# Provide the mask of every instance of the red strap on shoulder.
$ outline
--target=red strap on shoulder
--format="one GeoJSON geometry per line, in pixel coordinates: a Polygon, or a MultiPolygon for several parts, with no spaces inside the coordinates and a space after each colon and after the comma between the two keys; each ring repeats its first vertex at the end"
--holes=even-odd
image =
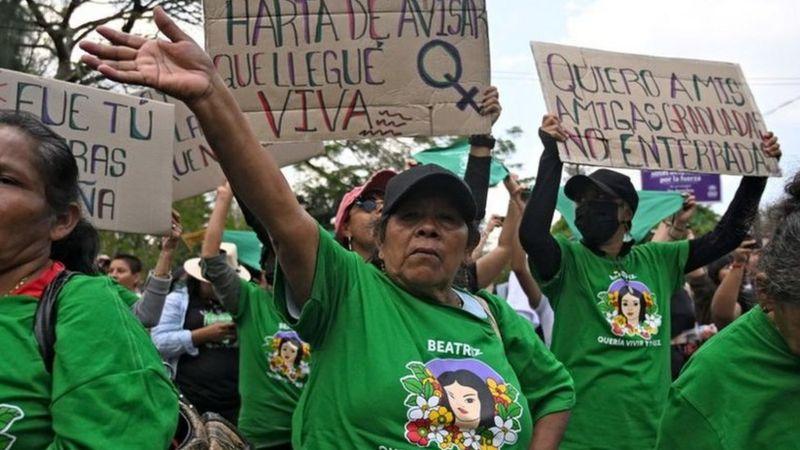
{"type": "Polygon", "coordinates": [[[41,298],[42,295],[47,286],[57,277],[59,273],[66,269],[62,262],[54,261],[47,270],[46,270],[38,277],[25,283],[25,284],[9,294],[14,295],[20,295],[29,296],[37,298],[41,298]]]}

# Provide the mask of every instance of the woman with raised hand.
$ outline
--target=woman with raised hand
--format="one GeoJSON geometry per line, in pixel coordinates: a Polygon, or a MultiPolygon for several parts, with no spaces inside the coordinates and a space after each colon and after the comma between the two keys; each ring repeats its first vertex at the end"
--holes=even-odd
{"type": "Polygon", "coordinates": [[[234,195],[227,183],[217,188],[217,196],[202,245],[201,258],[202,275],[212,286],[217,298],[231,315],[237,329],[239,348],[239,391],[241,399],[238,428],[256,450],[278,450],[291,449],[292,416],[309,373],[311,356],[310,346],[299,339],[296,332],[280,317],[274,303],[272,292],[252,282],[241,279],[232,265],[235,261],[221,249],[231,248],[232,244],[222,244],[225,223],[234,195]]]}
{"type": "Polygon", "coordinates": [[[175,431],[178,417],[178,397],[148,336],[119,295],[120,287],[104,276],[94,276],[94,261],[98,246],[97,232],[81,215],[77,165],[66,141],[29,114],[0,110],[0,340],[3,350],[0,359],[0,447],[18,449],[166,449],[175,431]],[[53,313],[44,315],[52,322],[34,324],[40,302],[47,292],[57,293],[53,313]],[[54,280],[62,281],[67,274],[65,270],[75,272],[59,290],[47,290],[54,280]],[[39,335],[55,336],[55,343],[39,335]]]}
{"type": "Polygon", "coordinates": [[[476,243],[475,203],[464,181],[438,166],[420,166],[395,176],[387,185],[384,206],[376,232],[382,269],[367,263],[357,254],[344,249],[301,208],[273,158],[261,148],[245,117],[217,73],[209,57],[158,8],[155,13],[156,24],[172,42],[145,39],[102,27],[97,30],[113,44],[81,43],[89,54],[82,60],[113,80],[148,85],[184,101],[194,111],[233,188],[272,235],[280,264],[275,287],[276,301],[283,315],[315,349],[315,363],[294,417],[293,442],[295,449],[440,447],[494,447],[500,449],[556,449],[574,399],[570,375],[537,338],[530,326],[502,301],[484,292],[474,295],[452,288],[453,277],[476,243]],[[470,371],[486,385],[495,403],[494,415],[472,427],[457,425],[442,396],[447,395],[437,377],[454,370],[470,371]]]}
{"type": "MultiPolygon", "coordinates": [[[[766,181],[765,177],[744,177],[726,212],[713,231],[695,239],[672,242],[653,242],[636,245],[629,235],[639,199],[629,177],[613,170],[599,169],[588,175],[575,175],[564,185],[564,192],[576,205],[576,225],[582,236],[581,242],[551,236],[550,229],[556,205],[563,164],[559,159],[557,141],[567,140],[567,134],[556,115],[546,115],[538,132],[544,146],[533,191],[525,209],[520,230],[520,241],[528,255],[531,271],[552,305],[555,315],[551,349],[568,368],[574,378],[578,400],[561,449],[630,449],[653,448],[658,426],[670,385],[670,300],[674,292],[684,284],[684,274],[703,266],[734,249],[741,243],[753,222],[766,181]],[[624,428],[614,421],[597,420],[598,412],[606,409],[614,404],[615,411],[627,420],[624,428]]],[[[761,138],[765,156],[780,158],[781,152],[776,136],[769,133],[761,138]]],[[[686,207],[691,209],[691,199],[687,199],[686,207]]]]}

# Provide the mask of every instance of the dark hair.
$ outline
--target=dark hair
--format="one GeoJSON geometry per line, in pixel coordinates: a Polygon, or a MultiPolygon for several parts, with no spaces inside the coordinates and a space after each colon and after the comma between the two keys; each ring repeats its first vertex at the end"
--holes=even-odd
{"type": "Polygon", "coordinates": [[[629,294],[635,297],[640,300],[639,321],[640,323],[644,322],[646,318],[646,310],[647,306],[646,301],[644,297],[644,293],[637,290],[629,286],[625,286],[619,290],[619,295],[617,307],[619,314],[624,316],[622,309],[622,300],[625,295],[629,294]]]}
{"type": "Polygon", "coordinates": [[[123,253],[120,253],[115,255],[112,259],[112,261],[116,260],[120,260],[124,261],[128,266],[133,274],[138,274],[142,272],[143,266],[142,261],[137,257],[135,255],[123,253]]]}
{"type": "Polygon", "coordinates": [[[294,368],[298,368],[304,356],[304,350],[302,341],[296,337],[283,337],[280,341],[278,347],[278,354],[285,343],[292,343],[298,349],[296,357],[293,364],[294,368]]]}
{"type": "MultiPolygon", "coordinates": [[[[7,110],[0,110],[0,125],[12,126],[21,131],[36,142],[34,164],[44,184],[46,200],[54,215],[65,213],[71,204],[79,203],[80,195],[77,164],[65,139],[50,129],[30,113],[7,110]]],[[[69,270],[92,274],[96,273],[95,258],[99,250],[99,237],[95,228],[82,217],[70,234],[61,240],[52,242],[50,258],[62,262],[69,270]]]]}
{"type": "MultiPolygon", "coordinates": [[[[444,372],[437,378],[442,389],[456,382],[463,386],[469,387],[477,391],[480,404],[480,418],[479,427],[490,427],[494,425],[495,407],[495,403],[494,398],[485,382],[479,376],[468,370],[460,369],[460,370],[444,372]]],[[[443,404],[447,409],[455,414],[450,404],[447,393],[443,392],[443,404]]]]}
{"type": "Polygon", "coordinates": [[[758,280],[758,289],[774,301],[789,304],[800,306],[800,279],[797,275],[797,268],[800,263],[800,171],[785,186],[786,197],[774,208],[773,219],[778,224],[772,238],[762,251],[758,266],[763,275],[758,280]]]}
{"type": "Polygon", "coordinates": [[[188,295],[190,300],[193,299],[201,299],[200,290],[200,285],[201,281],[194,277],[189,275],[186,280],[186,286],[188,295]]]}

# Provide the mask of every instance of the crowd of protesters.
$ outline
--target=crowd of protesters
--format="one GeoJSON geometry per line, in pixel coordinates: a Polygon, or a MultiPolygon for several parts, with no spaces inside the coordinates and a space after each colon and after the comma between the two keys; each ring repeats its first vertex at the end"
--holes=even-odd
{"type": "MultiPolygon", "coordinates": [[[[630,236],[640,199],[629,177],[607,168],[567,179],[563,191],[576,205],[575,223],[582,239],[550,234],[563,170],[556,145],[568,137],[556,115],[545,115],[538,133],[544,148],[533,187],[529,191],[510,174],[504,182],[510,198],[505,216],[484,217],[494,139],[487,135],[472,136],[465,178],[432,164],[376,172],[344,196],[336,212],[333,232],[326,230],[301,206],[269,152],[265,152],[207,55],[158,8],[154,20],[168,41],[157,41],[103,27],[97,30],[110,44],[82,43],[84,63],[112,80],[151,87],[186,102],[196,116],[230,183],[218,187],[199,256],[181,262],[173,259],[183,231],[178,213],[173,214],[171,233],[160,240],[159,260],[149,273],[134,254],[99,255],[97,231],[80,215],[77,166],[65,141],[30,114],[0,110],[0,332],[5,351],[0,359],[0,449],[183,449],[179,438],[185,402],[204,418],[214,417],[241,434],[253,449],[726,449],[797,449],[800,444],[800,281],[800,174],[789,181],[770,236],[751,233],[767,178],[743,177],[734,198],[712,231],[696,237],[689,227],[697,202],[688,194],[680,211],[664,219],[643,243],[630,236]],[[244,267],[235,245],[222,239],[226,219],[235,200],[261,244],[260,267],[244,267]]],[[[502,111],[496,88],[484,91],[480,111],[495,121],[502,111]]],[[[763,151],[772,158],[782,156],[776,136],[763,136],[763,151]]]]}

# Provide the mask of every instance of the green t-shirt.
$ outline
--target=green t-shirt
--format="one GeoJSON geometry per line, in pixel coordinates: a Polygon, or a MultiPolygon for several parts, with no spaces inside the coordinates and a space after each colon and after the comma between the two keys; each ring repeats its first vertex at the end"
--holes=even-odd
{"type": "Polygon", "coordinates": [[[688,255],[688,241],[634,245],[624,257],[616,258],[599,257],[581,243],[557,238],[562,254],[559,271],[552,279],[545,282],[531,269],[551,303],[555,312],[551,350],[566,366],[574,379],[577,401],[561,446],[562,449],[648,449],[655,444],[658,420],[663,410],[670,383],[670,300],[673,293],[683,282],[683,271],[688,255]]]}
{"type": "Polygon", "coordinates": [[[0,340],[4,349],[0,358],[0,450],[42,449],[133,449],[150,450],[167,448],[176,428],[178,415],[177,394],[147,333],[120,298],[110,280],[104,277],[75,276],[65,286],[59,296],[57,313],[55,355],[52,377],[45,369],[33,332],[33,324],[38,298],[22,295],[0,297],[0,340]]]}
{"type": "Polygon", "coordinates": [[[755,307],[705,344],[694,354],[670,390],[669,399],[659,430],[658,449],[671,450],[691,449],[718,450],[800,450],[800,357],[791,353],[785,341],[760,307],[755,307]]]}
{"type": "Polygon", "coordinates": [[[241,432],[257,449],[287,444],[291,441],[291,419],[303,386],[308,376],[311,353],[309,345],[301,341],[297,334],[282,320],[275,310],[272,294],[252,283],[241,280],[237,313],[233,318],[236,323],[239,337],[239,392],[242,399],[238,425],[241,432]]]}
{"type": "MultiPolygon", "coordinates": [[[[529,323],[516,314],[505,302],[482,292],[502,334],[502,342],[488,321],[463,310],[414,297],[394,283],[381,271],[340,246],[325,230],[321,231],[312,292],[294,328],[314,347],[314,367],[295,413],[293,424],[293,444],[296,450],[361,449],[389,450],[477,448],[478,443],[493,444],[499,450],[528,449],[534,422],[545,415],[570,409],[574,402],[572,382],[565,369],[542,344],[529,323]]],[[[284,318],[289,316],[284,277],[279,271],[276,278],[276,301],[284,318]]]]}

